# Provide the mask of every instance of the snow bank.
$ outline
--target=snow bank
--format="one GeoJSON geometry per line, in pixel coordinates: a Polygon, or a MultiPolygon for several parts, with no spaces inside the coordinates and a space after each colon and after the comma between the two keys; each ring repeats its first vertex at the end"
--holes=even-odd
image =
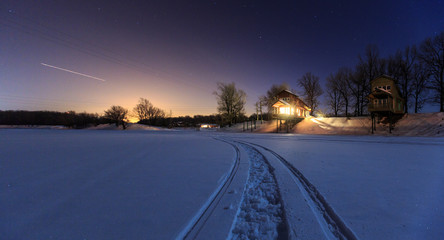
{"type": "MultiPolygon", "coordinates": [[[[290,130],[290,133],[305,134],[353,135],[367,135],[371,134],[371,117],[352,117],[348,118],[344,117],[318,118],[309,117],[297,124],[294,128],[290,130]]],[[[444,136],[444,113],[440,112],[436,113],[407,114],[394,125],[394,129],[390,135],[388,125],[389,124],[377,123],[375,135],[411,136],[431,136],[435,137],[444,136]]],[[[258,132],[267,133],[276,132],[276,121],[270,121],[262,125],[258,125],[258,128],[253,132],[258,132]]],[[[283,126],[281,133],[285,131],[283,126]]]]}
{"type": "MultiPolygon", "coordinates": [[[[129,123],[126,129],[127,130],[149,130],[153,131],[162,130],[166,130],[166,129],[158,127],[149,126],[141,124],[131,123],[129,123]]],[[[87,129],[92,130],[122,130],[122,126],[116,127],[116,125],[114,124],[101,124],[96,126],[87,128],[87,129]]]]}
{"type": "Polygon", "coordinates": [[[280,195],[275,178],[272,174],[272,170],[262,155],[248,146],[243,145],[248,153],[250,160],[250,166],[248,179],[244,190],[241,204],[232,227],[231,233],[228,239],[277,239],[278,237],[280,228],[284,225],[283,210],[280,201],[280,195]]]}
{"type": "Polygon", "coordinates": [[[438,113],[430,113],[410,114],[406,114],[400,121],[396,123],[395,128],[393,135],[404,136],[439,136],[444,137],[444,112],[440,112],[438,113]]]}

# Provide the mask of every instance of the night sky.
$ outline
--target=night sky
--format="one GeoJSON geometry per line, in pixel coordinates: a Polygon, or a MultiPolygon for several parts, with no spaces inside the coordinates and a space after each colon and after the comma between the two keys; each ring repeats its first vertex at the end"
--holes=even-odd
{"type": "Polygon", "coordinates": [[[367,44],[377,44],[382,58],[408,45],[415,44],[444,30],[444,1],[436,1],[218,1],[63,1],[1,0],[0,5],[0,110],[50,110],[101,113],[112,105],[120,105],[132,110],[140,97],[147,98],[156,106],[175,116],[216,113],[216,100],[213,94],[218,82],[233,82],[247,93],[247,115],[253,113],[258,96],[265,94],[272,84],[288,83],[297,91],[296,80],[307,72],[312,72],[324,81],[328,74],[343,66],[354,67],[367,44]]]}

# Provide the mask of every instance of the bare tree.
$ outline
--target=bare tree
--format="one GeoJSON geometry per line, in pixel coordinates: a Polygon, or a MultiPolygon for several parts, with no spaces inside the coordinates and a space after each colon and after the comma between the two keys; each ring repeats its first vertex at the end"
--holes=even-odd
{"type": "Polygon", "coordinates": [[[411,83],[413,67],[416,62],[417,58],[417,51],[415,46],[408,46],[402,51],[398,50],[395,55],[389,58],[388,71],[391,76],[395,79],[399,87],[401,96],[403,97],[405,102],[404,107],[404,111],[408,114],[408,109],[410,105],[410,100],[412,96],[411,89],[411,83]]]}
{"type": "Polygon", "coordinates": [[[356,71],[352,71],[349,76],[348,87],[351,93],[351,98],[354,105],[354,114],[355,116],[359,116],[363,114],[363,107],[364,103],[363,103],[365,88],[364,81],[361,80],[365,78],[364,76],[364,72],[359,69],[357,66],[356,71]]]}
{"type": "Polygon", "coordinates": [[[341,67],[336,74],[336,78],[338,78],[338,90],[341,96],[344,105],[343,109],[344,109],[345,116],[348,117],[348,112],[352,96],[352,92],[350,88],[353,80],[353,74],[351,69],[345,67],[341,67]]]}
{"type": "Polygon", "coordinates": [[[143,98],[139,98],[139,103],[134,107],[133,111],[139,120],[139,121],[148,120],[149,118],[149,114],[150,108],[154,107],[153,106],[149,100],[143,98]]]}
{"type": "Polygon", "coordinates": [[[259,116],[260,116],[260,120],[263,121],[263,107],[266,106],[266,100],[264,96],[261,96],[255,104],[256,110],[257,120],[259,120],[259,116]]]}
{"type": "Polygon", "coordinates": [[[428,89],[427,88],[427,83],[429,78],[429,74],[426,69],[422,64],[418,63],[413,66],[411,84],[411,89],[414,102],[414,109],[415,113],[418,113],[422,108],[427,100],[426,95],[428,89]]]}
{"type": "Polygon", "coordinates": [[[120,125],[122,125],[123,129],[126,129],[126,125],[128,110],[120,106],[111,106],[110,109],[106,110],[105,113],[104,117],[108,119],[112,122],[116,124],[117,128],[120,125]]]}
{"type": "Polygon", "coordinates": [[[327,104],[333,112],[336,117],[338,116],[339,111],[341,111],[344,105],[343,99],[342,99],[340,91],[340,80],[338,74],[330,74],[327,78],[326,90],[327,94],[327,104]]]}
{"type": "Polygon", "coordinates": [[[142,98],[140,98],[138,103],[134,109],[134,111],[138,117],[139,121],[143,123],[153,124],[155,123],[157,119],[163,118],[167,115],[164,113],[166,112],[161,109],[154,106],[153,105],[149,100],[142,98]]]}
{"type": "Polygon", "coordinates": [[[355,102],[356,106],[355,111],[355,115],[364,115],[364,110],[368,103],[367,97],[370,92],[370,81],[377,77],[381,75],[385,72],[386,64],[384,60],[379,57],[379,53],[378,49],[376,45],[368,45],[365,50],[365,54],[363,57],[359,55],[359,63],[356,68],[356,72],[354,75],[354,87],[353,91],[355,94],[356,100],[355,102]]]}
{"type": "Polygon", "coordinates": [[[439,104],[440,108],[440,112],[444,112],[444,32],[441,33],[432,38],[429,38],[422,42],[420,46],[420,52],[419,57],[422,63],[424,63],[431,76],[429,85],[429,89],[434,93],[433,101],[439,104]]]}
{"type": "Polygon", "coordinates": [[[139,98],[139,103],[135,106],[133,110],[141,123],[148,124],[155,124],[155,123],[158,119],[163,118],[167,115],[164,113],[166,112],[161,109],[154,106],[153,105],[149,100],[143,98],[139,98]]]}
{"type": "Polygon", "coordinates": [[[319,82],[319,77],[318,77],[314,75],[310,72],[304,74],[301,78],[297,80],[298,86],[300,86],[303,90],[304,99],[306,103],[311,109],[311,115],[313,115],[314,111],[315,111],[319,104],[319,100],[318,99],[323,93],[323,91],[319,82]]]}
{"type": "Polygon", "coordinates": [[[223,115],[226,120],[230,126],[234,123],[236,123],[240,116],[245,114],[246,94],[243,90],[239,90],[235,87],[235,83],[226,84],[224,83],[218,83],[218,89],[212,94],[216,95],[218,106],[218,112],[223,115]]]}

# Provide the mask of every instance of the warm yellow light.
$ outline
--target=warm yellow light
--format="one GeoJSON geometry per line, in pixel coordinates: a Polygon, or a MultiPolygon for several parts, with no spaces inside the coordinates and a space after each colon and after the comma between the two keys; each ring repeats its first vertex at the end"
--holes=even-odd
{"type": "Polygon", "coordinates": [[[290,115],[292,111],[293,110],[289,108],[291,107],[280,107],[279,110],[280,114],[285,114],[290,115]]]}
{"type": "Polygon", "coordinates": [[[128,121],[131,123],[136,123],[140,120],[136,117],[130,117],[132,116],[128,117],[128,121]]]}

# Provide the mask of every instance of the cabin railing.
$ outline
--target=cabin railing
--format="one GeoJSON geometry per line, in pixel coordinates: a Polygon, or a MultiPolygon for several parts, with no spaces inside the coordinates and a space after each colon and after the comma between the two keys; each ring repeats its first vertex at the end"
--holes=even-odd
{"type": "Polygon", "coordinates": [[[368,110],[371,111],[393,111],[393,104],[391,103],[376,103],[378,104],[373,103],[369,103],[368,106],[368,110]]]}
{"type": "Polygon", "coordinates": [[[291,119],[304,118],[303,116],[298,116],[294,114],[293,115],[289,114],[277,114],[273,113],[272,116],[273,119],[283,119],[283,120],[287,119],[291,119]]]}

